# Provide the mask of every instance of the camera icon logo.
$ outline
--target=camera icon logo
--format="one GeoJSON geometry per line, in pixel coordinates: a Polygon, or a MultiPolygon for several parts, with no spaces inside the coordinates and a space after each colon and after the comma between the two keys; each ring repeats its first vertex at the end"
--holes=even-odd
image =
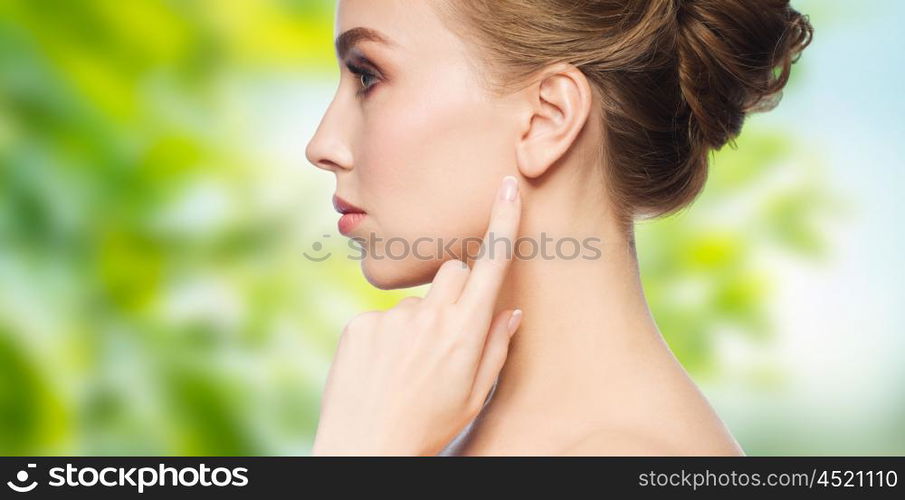
{"type": "MultiPolygon", "coordinates": [[[[7,485],[13,490],[20,493],[32,491],[38,484],[36,480],[31,483],[26,485],[24,483],[29,480],[29,473],[25,470],[20,470],[16,476],[16,482],[11,481],[7,481],[7,485]],[[15,483],[23,483],[23,486],[15,483]]],[[[37,464],[27,464],[27,468],[35,468],[37,464]]]]}

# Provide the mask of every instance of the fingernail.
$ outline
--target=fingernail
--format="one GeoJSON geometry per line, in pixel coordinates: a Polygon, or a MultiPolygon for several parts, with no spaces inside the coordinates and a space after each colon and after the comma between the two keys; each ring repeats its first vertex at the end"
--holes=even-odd
{"type": "Polygon", "coordinates": [[[518,327],[521,321],[522,315],[522,310],[516,308],[511,315],[507,325],[508,332],[511,337],[518,327]]]}
{"type": "Polygon", "coordinates": [[[518,181],[514,176],[508,175],[504,177],[501,192],[501,198],[507,201],[511,201],[515,200],[516,194],[518,190],[518,181]]]}

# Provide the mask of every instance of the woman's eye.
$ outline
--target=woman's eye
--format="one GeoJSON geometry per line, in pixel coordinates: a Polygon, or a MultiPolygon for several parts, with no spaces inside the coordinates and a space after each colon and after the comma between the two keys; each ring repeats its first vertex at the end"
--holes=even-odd
{"type": "Polygon", "coordinates": [[[367,83],[369,78],[374,78],[374,75],[366,72],[360,75],[360,80],[364,88],[368,88],[371,86],[367,83]]]}
{"type": "Polygon", "coordinates": [[[359,77],[359,81],[361,85],[361,89],[356,93],[360,95],[367,94],[376,83],[378,79],[375,74],[368,70],[352,64],[348,62],[347,66],[350,72],[351,72],[359,77]]]}

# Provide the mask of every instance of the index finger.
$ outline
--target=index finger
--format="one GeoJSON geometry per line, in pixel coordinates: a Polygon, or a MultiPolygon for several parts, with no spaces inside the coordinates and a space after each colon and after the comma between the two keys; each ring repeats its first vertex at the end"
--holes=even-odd
{"type": "Polygon", "coordinates": [[[521,198],[519,194],[517,179],[513,176],[505,176],[493,206],[490,221],[482,243],[481,253],[475,261],[472,271],[458,302],[469,308],[475,309],[485,306],[488,319],[492,314],[492,309],[515,250],[515,240],[517,235],[521,212],[521,198]]]}

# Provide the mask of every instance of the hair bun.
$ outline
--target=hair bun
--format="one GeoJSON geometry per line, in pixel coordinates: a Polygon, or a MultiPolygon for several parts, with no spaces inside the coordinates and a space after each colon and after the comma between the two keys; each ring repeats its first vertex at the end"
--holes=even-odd
{"type": "Polygon", "coordinates": [[[535,80],[540,69],[565,61],[579,68],[594,88],[602,136],[598,146],[608,204],[623,228],[629,228],[638,217],[651,218],[673,213],[693,202],[708,178],[709,152],[731,141],[740,132],[746,112],[768,109],[777,103],[792,66],[809,42],[813,31],[806,17],[793,10],[785,0],[450,0],[436,3],[462,38],[473,42],[485,65],[481,68],[495,96],[505,96],[535,80]]]}
{"type": "Polygon", "coordinates": [[[706,146],[718,149],[738,135],[747,112],[770,110],[777,104],[790,73],[791,65],[798,60],[801,52],[811,41],[813,33],[808,17],[791,8],[788,0],[676,0],[678,80],[690,118],[691,132],[706,146]]]}

